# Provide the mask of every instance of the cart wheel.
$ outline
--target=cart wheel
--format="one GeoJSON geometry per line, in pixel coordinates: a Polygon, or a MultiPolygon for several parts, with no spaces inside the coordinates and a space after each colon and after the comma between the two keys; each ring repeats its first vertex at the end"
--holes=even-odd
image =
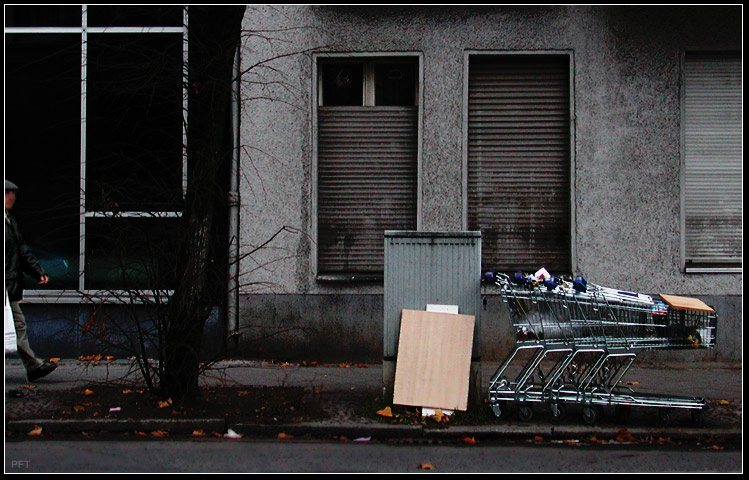
{"type": "Polygon", "coordinates": [[[494,403],[490,404],[490,406],[496,418],[500,418],[504,408],[505,408],[504,402],[500,402],[502,403],[494,403]]]}
{"type": "Polygon", "coordinates": [[[533,411],[531,407],[527,405],[520,405],[518,408],[518,414],[521,421],[526,422],[531,420],[533,416],[533,411]]]}
{"type": "Polygon", "coordinates": [[[659,415],[662,426],[669,426],[671,423],[671,417],[670,410],[667,408],[663,408],[659,411],[659,415]]]}
{"type": "Polygon", "coordinates": [[[693,423],[696,427],[700,428],[704,427],[705,422],[703,412],[699,410],[692,410],[691,413],[691,418],[693,423]]]}
{"type": "Polygon", "coordinates": [[[583,420],[585,424],[590,425],[594,425],[598,421],[599,417],[599,409],[594,406],[583,406],[583,420]]]}
{"type": "Polygon", "coordinates": [[[619,423],[626,424],[629,420],[631,412],[631,408],[627,405],[620,405],[616,407],[616,413],[617,419],[619,423]]]}
{"type": "Polygon", "coordinates": [[[550,405],[550,409],[553,421],[557,422],[564,416],[565,410],[564,405],[560,403],[553,403],[550,405]]]}

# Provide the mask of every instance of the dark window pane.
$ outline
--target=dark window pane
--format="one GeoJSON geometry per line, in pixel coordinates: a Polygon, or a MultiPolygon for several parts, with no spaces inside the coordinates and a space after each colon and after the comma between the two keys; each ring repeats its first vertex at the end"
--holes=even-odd
{"type": "Polygon", "coordinates": [[[182,36],[178,34],[133,35],[129,34],[89,35],[88,50],[86,192],[86,208],[90,211],[152,211],[179,209],[182,191],[182,107],[182,36]]]}
{"type": "Polygon", "coordinates": [[[5,27],[80,27],[82,20],[82,9],[80,5],[76,6],[42,5],[17,5],[13,6],[5,6],[5,27]]]}
{"type": "Polygon", "coordinates": [[[380,106],[412,106],[416,104],[416,96],[417,74],[416,64],[412,62],[398,62],[396,63],[377,63],[375,66],[375,105],[380,106]]]}
{"type": "Polygon", "coordinates": [[[148,218],[117,218],[94,218],[86,220],[86,247],[85,288],[90,289],[122,290],[139,289],[174,289],[177,243],[181,229],[180,219],[148,218]]]}
{"type": "Polygon", "coordinates": [[[326,63],[322,65],[323,88],[323,104],[326,106],[363,106],[363,64],[359,63],[343,63],[326,63]]]}
{"type": "Polygon", "coordinates": [[[42,287],[27,281],[28,288],[61,289],[78,289],[80,166],[80,72],[81,52],[80,35],[24,35],[6,35],[5,116],[5,176],[20,186],[18,200],[13,212],[27,240],[51,278],[50,283],[42,287]]]}
{"type": "Polygon", "coordinates": [[[179,27],[183,25],[183,7],[178,5],[90,5],[88,9],[88,25],[96,27],[179,27]]]}

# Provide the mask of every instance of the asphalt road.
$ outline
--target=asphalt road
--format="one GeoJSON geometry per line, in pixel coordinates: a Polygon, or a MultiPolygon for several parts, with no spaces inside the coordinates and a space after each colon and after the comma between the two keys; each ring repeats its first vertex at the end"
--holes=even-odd
{"type": "Polygon", "coordinates": [[[687,447],[661,447],[624,445],[602,446],[503,444],[441,445],[409,445],[374,442],[363,443],[326,441],[242,440],[206,439],[202,440],[169,441],[103,440],[10,441],[5,444],[5,473],[68,473],[72,472],[149,473],[189,472],[194,473],[280,473],[344,472],[359,473],[381,472],[415,473],[423,471],[446,473],[512,472],[517,473],[571,473],[742,472],[742,454],[740,448],[715,449],[710,445],[691,445],[687,447]]]}

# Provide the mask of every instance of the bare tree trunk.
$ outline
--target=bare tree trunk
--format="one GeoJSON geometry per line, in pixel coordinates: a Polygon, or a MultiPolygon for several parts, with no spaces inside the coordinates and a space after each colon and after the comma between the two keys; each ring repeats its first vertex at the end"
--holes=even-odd
{"type": "Polygon", "coordinates": [[[188,181],[183,218],[184,234],[177,261],[177,284],[171,300],[163,346],[164,370],[160,385],[162,394],[176,401],[198,393],[200,349],[204,324],[213,307],[222,303],[221,290],[214,287],[223,284],[225,262],[215,262],[216,255],[225,255],[225,245],[214,236],[217,218],[226,201],[226,193],[221,173],[227,171],[226,165],[231,159],[232,151],[230,109],[234,60],[241,33],[241,25],[245,10],[245,6],[191,6],[189,19],[188,102],[187,152],[188,158],[188,181]]]}

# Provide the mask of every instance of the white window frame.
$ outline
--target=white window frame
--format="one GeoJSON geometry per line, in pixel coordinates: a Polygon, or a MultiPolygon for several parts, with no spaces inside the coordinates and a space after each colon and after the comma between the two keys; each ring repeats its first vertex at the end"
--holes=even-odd
{"type": "MultiPolygon", "coordinates": [[[[88,5],[81,5],[81,25],[76,27],[5,27],[5,34],[27,34],[32,35],[55,34],[81,34],[81,49],[80,156],[79,245],[78,290],[36,290],[29,288],[25,293],[24,300],[29,303],[79,303],[83,298],[97,301],[116,301],[124,296],[131,298],[127,291],[85,289],[86,221],[92,218],[178,218],[182,216],[182,211],[90,211],[86,209],[86,176],[87,94],[87,56],[88,34],[151,34],[178,33],[182,35],[183,66],[187,64],[188,56],[188,8],[183,8],[183,21],[180,27],[94,27],[88,25],[88,5]]],[[[186,195],[187,183],[187,159],[186,146],[187,140],[186,119],[182,121],[182,195],[186,195]]],[[[142,298],[153,299],[162,297],[164,292],[142,290],[132,299],[142,298]]],[[[183,116],[187,111],[187,87],[183,85],[183,116]]]]}

